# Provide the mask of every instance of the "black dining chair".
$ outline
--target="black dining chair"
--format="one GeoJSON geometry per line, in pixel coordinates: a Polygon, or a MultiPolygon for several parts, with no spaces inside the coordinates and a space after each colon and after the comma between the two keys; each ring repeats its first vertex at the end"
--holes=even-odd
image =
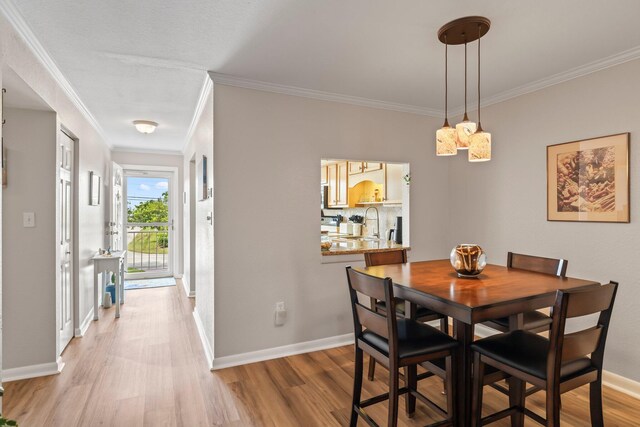
{"type": "Polygon", "coordinates": [[[388,399],[388,426],[395,427],[397,423],[399,395],[406,394],[406,408],[410,417],[414,412],[417,399],[443,415],[445,420],[432,424],[432,426],[453,426],[455,414],[455,372],[453,368],[457,356],[458,342],[446,334],[426,324],[410,319],[387,314],[395,312],[395,302],[391,278],[379,278],[359,272],[347,266],[346,271],[354,324],[355,346],[355,367],[353,397],[351,406],[350,427],[356,427],[359,416],[371,426],[378,426],[363,409],[369,406],[388,399]],[[444,363],[447,386],[447,406],[446,411],[417,391],[417,381],[433,374],[429,372],[424,375],[417,375],[417,365],[424,363],[428,364],[438,362],[444,363]],[[361,395],[363,379],[363,363],[364,351],[389,369],[389,392],[361,401],[361,395]],[[366,298],[373,298],[385,302],[389,310],[385,312],[379,312],[359,301],[358,294],[366,298]],[[399,368],[406,368],[405,387],[399,388],[399,368]]]}
{"type": "MultiPolygon", "coordinates": [[[[364,254],[365,265],[368,267],[373,266],[393,264],[403,264],[407,262],[407,249],[400,249],[382,252],[370,252],[364,254]]],[[[440,330],[448,334],[448,320],[447,316],[437,313],[427,308],[418,306],[415,315],[416,320],[422,322],[426,322],[440,319],[440,330]]],[[[379,312],[386,312],[386,303],[371,297],[371,308],[379,312]]],[[[405,318],[405,300],[399,298],[395,298],[396,304],[396,313],[405,318]]],[[[374,381],[376,363],[374,358],[370,356],[368,371],[368,379],[374,381]]]]}
{"type": "MultiPolygon", "coordinates": [[[[508,252],[507,263],[507,267],[517,269],[558,276],[559,277],[565,277],[568,264],[568,260],[541,257],[508,252]]],[[[534,332],[542,332],[548,330],[551,324],[551,319],[548,315],[535,310],[523,312],[523,322],[522,329],[528,330],[534,332]]],[[[503,332],[510,331],[509,320],[508,316],[483,322],[482,324],[491,328],[503,332]]]]}
{"type": "Polygon", "coordinates": [[[567,291],[558,291],[552,311],[552,322],[549,339],[526,330],[517,330],[479,340],[473,343],[471,347],[474,353],[473,390],[473,411],[472,426],[476,427],[494,422],[507,416],[518,417],[526,415],[545,426],[560,427],[560,394],[590,383],[590,404],[591,426],[604,427],[602,403],[602,370],[606,339],[618,285],[615,281],[606,285],[567,291]],[[511,407],[483,418],[482,413],[483,386],[487,366],[546,390],[546,419],[525,408],[524,396],[511,407]],[[600,313],[595,326],[570,333],[565,333],[567,319],[595,314],[600,313]]]}

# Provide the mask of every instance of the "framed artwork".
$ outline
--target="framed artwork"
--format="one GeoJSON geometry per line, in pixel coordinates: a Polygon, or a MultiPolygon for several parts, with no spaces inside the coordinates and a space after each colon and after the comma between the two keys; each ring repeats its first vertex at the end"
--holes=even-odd
{"type": "Polygon", "coordinates": [[[613,135],[547,146],[547,220],[552,221],[613,222],[629,223],[630,219],[629,164],[629,132],[613,135]]]}
{"type": "Polygon", "coordinates": [[[90,173],[90,194],[89,205],[96,206],[100,204],[101,192],[101,177],[94,172],[92,170],[90,173]]]}

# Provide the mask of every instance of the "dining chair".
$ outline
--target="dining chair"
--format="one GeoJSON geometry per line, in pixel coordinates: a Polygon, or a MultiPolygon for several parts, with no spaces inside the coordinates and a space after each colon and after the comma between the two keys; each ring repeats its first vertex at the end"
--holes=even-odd
{"type": "Polygon", "coordinates": [[[355,347],[355,367],[353,397],[351,408],[350,427],[356,427],[359,415],[371,426],[378,426],[363,409],[369,406],[388,399],[388,427],[395,427],[397,423],[399,395],[406,394],[406,407],[408,415],[412,416],[415,411],[416,398],[442,415],[447,418],[431,426],[454,426],[455,408],[455,371],[453,367],[456,361],[458,346],[458,342],[448,335],[430,326],[415,320],[388,314],[395,311],[395,302],[391,278],[379,278],[353,270],[349,265],[346,269],[354,325],[355,347]],[[446,409],[442,408],[417,391],[418,380],[431,376],[433,372],[417,375],[417,365],[425,363],[427,367],[436,362],[444,363],[448,394],[446,409]],[[363,363],[364,351],[389,369],[389,392],[361,401],[361,395],[363,379],[363,363]],[[385,302],[390,309],[382,313],[358,301],[358,294],[385,302]],[[399,368],[405,368],[405,387],[399,388],[399,368]]]}
{"type": "Polygon", "coordinates": [[[606,338],[618,285],[616,281],[606,285],[568,291],[558,290],[552,312],[552,323],[548,339],[529,331],[517,330],[479,340],[470,346],[474,354],[472,417],[472,426],[476,427],[491,423],[507,416],[518,417],[528,416],[545,426],[560,427],[560,394],[590,383],[590,413],[592,426],[600,427],[604,426],[602,403],[602,369],[606,338]],[[488,366],[546,390],[546,419],[525,408],[524,395],[516,401],[514,406],[482,418],[482,404],[484,376],[488,366]],[[595,326],[570,333],[565,333],[567,319],[595,314],[600,314],[595,326]]]}
{"type": "MultiPolygon", "coordinates": [[[[403,248],[391,251],[367,253],[364,254],[365,264],[367,267],[380,265],[397,264],[402,264],[406,263],[408,259],[407,254],[407,250],[403,248]]],[[[415,315],[416,320],[422,322],[426,322],[440,319],[440,330],[448,334],[448,317],[423,307],[418,306],[415,315]]],[[[371,308],[380,312],[386,312],[386,303],[371,297],[371,308]]],[[[396,312],[400,315],[404,317],[406,304],[404,299],[395,298],[396,306],[396,312]]],[[[373,381],[375,373],[375,359],[370,357],[368,372],[368,379],[373,381]]]]}
{"type": "MultiPolygon", "coordinates": [[[[508,252],[507,263],[507,267],[517,269],[524,270],[563,277],[565,277],[568,264],[568,260],[541,257],[508,252]]],[[[551,324],[551,319],[547,314],[535,310],[523,312],[523,322],[522,329],[528,330],[534,332],[542,332],[548,330],[551,324]]],[[[506,332],[510,330],[509,320],[508,316],[483,322],[482,324],[491,328],[502,332],[506,332]]]]}

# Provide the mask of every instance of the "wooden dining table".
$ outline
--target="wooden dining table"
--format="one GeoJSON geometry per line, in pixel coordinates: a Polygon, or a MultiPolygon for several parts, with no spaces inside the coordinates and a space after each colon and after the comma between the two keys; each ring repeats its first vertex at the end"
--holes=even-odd
{"type": "MultiPolygon", "coordinates": [[[[435,260],[356,268],[355,270],[383,278],[390,277],[394,284],[394,295],[407,301],[406,316],[413,316],[418,305],[446,315],[453,319],[453,336],[460,343],[461,349],[456,366],[458,382],[457,393],[457,425],[463,427],[471,425],[472,356],[470,346],[474,338],[474,325],[485,321],[502,317],[509,317],[510,329],[520,329],[523,325],[523,312],[552,306],[555,300],[556,291],[560,289],[572,289],[598,285],[598,282],[567,277],[560,277],[489,264],[485,268],[479,276],[472,278],[459,278],[448,260],[435,260]]],[[[525,384],[514,378],[509,379],[510,405],[523,405],[525,397],[525,384]]],[[[523,426],[525,416],[521,414],[512,420],[512,426],[523,426]]]]}

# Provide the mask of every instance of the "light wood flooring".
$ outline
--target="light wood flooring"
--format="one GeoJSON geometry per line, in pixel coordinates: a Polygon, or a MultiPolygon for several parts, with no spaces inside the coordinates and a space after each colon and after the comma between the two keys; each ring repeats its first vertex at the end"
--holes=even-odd
{"type": "MultiPolygon", "coordinates": [[[[121,319],[115,321],[113,308],[102,312],[100,322],[93,322],[85,337],[73,340],[62,356],[67,366],[60,375],[5,383],[4,415],[18,420],[21,427],[120,426],[342,426],[347,425],[353,374],[353,352],[350,346],[210,372],[207,367],[192,315],[193,302],[185,296],[180,283],[175,287],[128,291],[121,319]]],[[[640,425],[640,402],[611,389],[605,389],[605,423],[608,427],[640,425]]],[[[562,421],[565,427],[588,426],[588,389],[584,387],[563,395],[562,421]]],[[[409,421],[403,413],[404,398],[400,398],[400,426],[421,426],[433,421],[432,412],[419,403],[417,415],[409,421]]],[[[385,392],[387,375],[384,368],[377,368],[375,382],[365,381],[364,397],[385,392]]],[[[505,407],[506,398],[489,388],[485,388],[485,407],[489,410],[505,407]]],[[[441,382],[436,379],[427,379],[420,388],[433,398],[442,402],[441,382]]],[[[545,393],[539,393],[527,399],[527,406],[541,414],[545,393]]],[[[370,413],[384,426],[386,407],[384,403],[371,408],[370,413]]],[[[508,426],[509,422],[504,420],[494,426],[508,426]]],[[[538,425],[528,420],[526,426],[538,425]]]]}

